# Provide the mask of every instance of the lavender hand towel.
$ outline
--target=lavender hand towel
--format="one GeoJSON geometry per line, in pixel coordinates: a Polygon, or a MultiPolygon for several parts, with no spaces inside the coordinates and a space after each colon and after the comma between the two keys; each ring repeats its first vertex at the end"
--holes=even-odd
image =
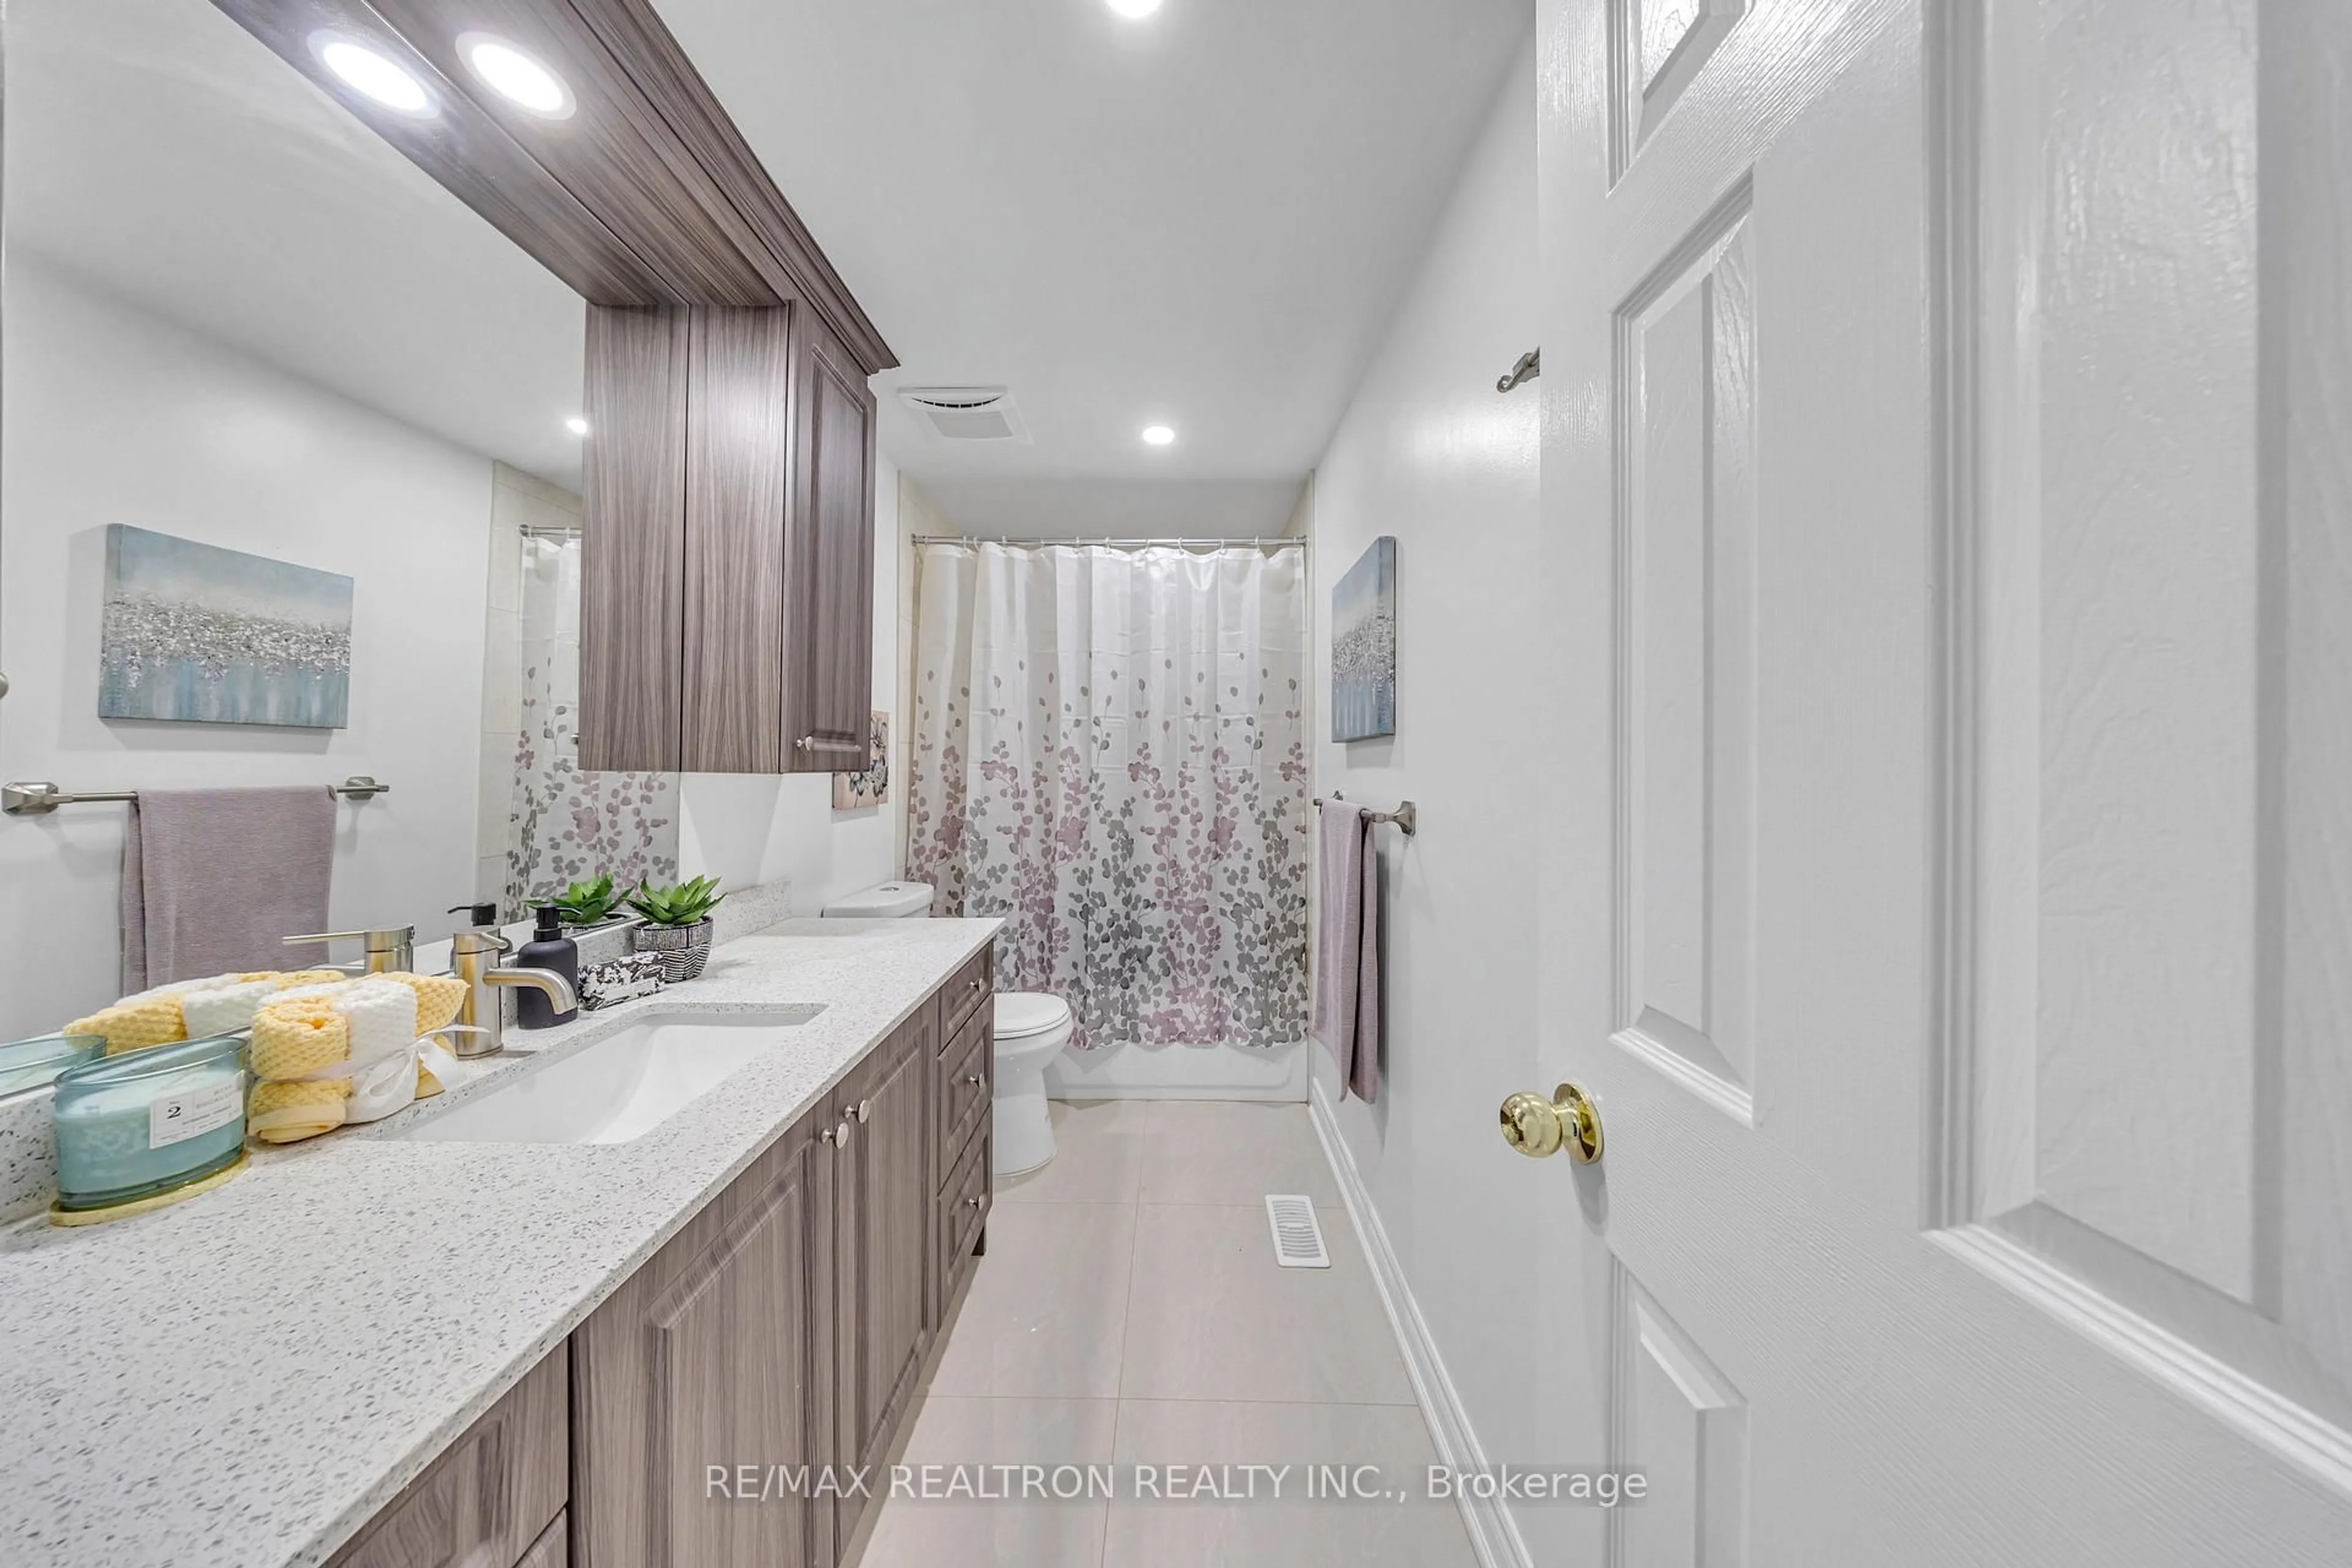
{"type": "Polygon", "coordinates": [[[320,785],[289,788],[144,791],[129,810],[124,834],[121,891],[121,985],[124,995],[182,978],[288,966],[283,937],[327,929],[335,821],[335,798],[320,785]]]}
{"type": "Polygon", "coordinates": [[[1379,942],[1380,928],[1379,859],[1370,842],[1370,825],[1361,805],[1334,799],[1324,804],[1318,824],[1320,923],[1318,935],[1312,1031],[1332,1055],[1340,1071],[1344,1089],[1369,1101],[1377,1096],[1379,1086],[1380,1005],[1379,942]]]}

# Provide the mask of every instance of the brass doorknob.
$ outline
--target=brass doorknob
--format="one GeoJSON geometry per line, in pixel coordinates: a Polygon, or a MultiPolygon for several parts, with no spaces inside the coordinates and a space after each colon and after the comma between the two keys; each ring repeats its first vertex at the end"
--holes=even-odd
{"type": "Polygon", "coordinates": [[[1598,1163],[1603,1152],[1603,1133],[1597,1108],[1580,1084],[1560,1083],[1550,1100],[1534,1092],[1513,1093],[1501,1105],[1500,1121],[1504,1140],[1517,1152],[1536,1159],[1566,1150],[1580,1163],[1598,1163]]]}

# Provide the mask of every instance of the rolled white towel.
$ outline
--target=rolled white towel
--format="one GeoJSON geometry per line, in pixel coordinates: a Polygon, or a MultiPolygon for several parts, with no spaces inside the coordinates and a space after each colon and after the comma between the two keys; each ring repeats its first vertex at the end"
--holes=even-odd
{"type": "Polygon", "coordinates": [[[409,1048],[415,1039],[415,992],[401,982],[379,979],[362,979],[336,988],[330,995],[327,1004],[349,1021],[351,1033],[351,1061],[355,1064],[372,1063],[409,1048]]]}
{"type": "Polygon", "coordinates": [[[184,979],[163,984],[121,998],[117,1005],[132,1005],[169,997],[177,997],[196,990],[211,988],[233,983],[236,978],[233,974],[184,979]]]}
{"type": "Polygon", "coordinates": [[[260,1005],[278,994],[273,981],[260,980],[191,989],[178,994],[186,1033],[192,1040],[249,1027],[260,1005]]]}

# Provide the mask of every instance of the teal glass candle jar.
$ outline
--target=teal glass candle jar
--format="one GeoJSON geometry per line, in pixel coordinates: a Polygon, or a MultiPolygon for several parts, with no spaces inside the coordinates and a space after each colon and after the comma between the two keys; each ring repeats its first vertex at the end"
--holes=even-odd
{"type": "Polygon", "coordinates": [[[55,1035],[0,1045],[0,1096],[47,1085],[64,1070],[102,1055],[106,1042],[104,1036],[79,1035],[55,1035]]]}
{"type": "Polygon", "coordinates": [[[62,1216],[117,1207],[173,1192],[226,1171],[242,1158],[246,1121],[245,1039],[225,1035],[106,1057],[69,1068],[58,1076],[53,1110],[59,1194],[52,1215],[62,1216]]]}

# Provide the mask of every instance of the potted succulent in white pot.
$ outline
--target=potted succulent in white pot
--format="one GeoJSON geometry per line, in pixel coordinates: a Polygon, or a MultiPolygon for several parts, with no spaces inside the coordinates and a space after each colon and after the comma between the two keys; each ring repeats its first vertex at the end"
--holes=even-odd
{"type": "Polygon", "coordinates": [[[713,929],[710,912],[726,895],[719,892],[717,879],[699,877],[673,887],[659,889],[643,882],[627,896],[626,904],[644,922],[631,930],[632,951],[660,954],[665,980],[673,984],[698,978],[708,961],[713,929]]]}

